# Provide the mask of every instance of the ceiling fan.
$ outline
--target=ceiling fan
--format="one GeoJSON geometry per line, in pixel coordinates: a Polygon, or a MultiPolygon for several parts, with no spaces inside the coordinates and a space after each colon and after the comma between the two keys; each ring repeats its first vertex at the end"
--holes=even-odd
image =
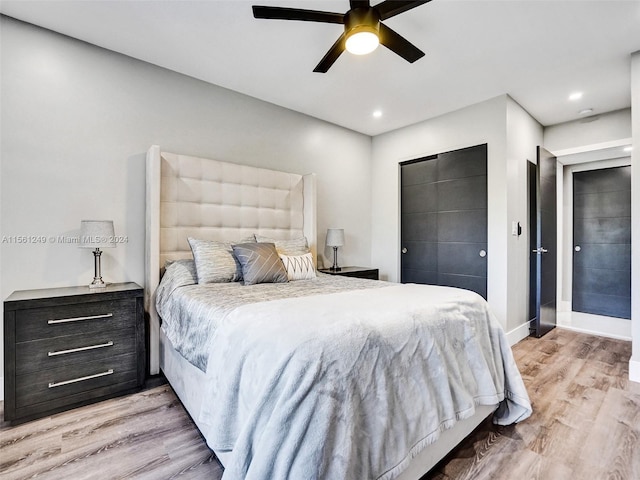
{"type": "Polygon", "coordinates": [[[412,64],[424,55],[423,52],[397,33],[382,23],[382,21],[431,1],[429,0],[401,1],[397,0],[386,0],[372,7],[369,0],[350,0],[350,9],[344,14],[293,8],[265,6],[252,6],[255,19],[266,19],[294,20],[327,23],[344,24],[344,31],[315,68],[313,72],[326,73],[345,49],[352,53],[359,54],[371,53],[380,43],[412,64]]]}

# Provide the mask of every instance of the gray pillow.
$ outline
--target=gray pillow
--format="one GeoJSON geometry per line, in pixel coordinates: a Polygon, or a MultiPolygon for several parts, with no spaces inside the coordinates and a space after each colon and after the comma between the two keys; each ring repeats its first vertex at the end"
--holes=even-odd
{"type": "Polygon", "coordinates": [[[307,240],[304,236],[287,240],[278,240],[256,234],[255,237],[257,242],[264,243],[271,243],[275,244],[276,249],[279,254],[290,256],[294,256],[303,255],[310,252],[307,240]]]}
{"type": "Polygon", "coordinates": [[[288,276],[283,264],[273,243],[246,243],[232,246],[234,255],[242,267],[242,274],[245,285],[249,285],[261,283],[284,283],[288,282],[288,276]]]}
{"type": "Polygon", "coordinates": [[[180,285],[190,285],[197,284],[197,273],[195,263],[193,259],[180,259],[178,260],[170,260],[165,263],[165,270],[164,275],[171,277],[173,281],[180,285]]]}
{"type": "Polygon", "coordinates": [[[199,284],[212,283],[222,283],[238,281],[242,279],[242,270],[240,265],[234,256],[231,242],[225,242],[210,240],[200,240],[189,237],[188,241],[191,247],[195,262],[199,284]]]}

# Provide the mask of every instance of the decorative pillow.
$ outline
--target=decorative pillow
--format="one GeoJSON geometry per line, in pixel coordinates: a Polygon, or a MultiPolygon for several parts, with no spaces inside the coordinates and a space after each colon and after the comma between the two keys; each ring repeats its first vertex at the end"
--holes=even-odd
{"type": "Polygon", "coordinates": [[[170,260],[165,262],[165,266],[164,275],[170,276],[172,279],[180,285],[190,285],[197,284],[197,273],[194,260],[190,259],[181,259],[179,260],[170,260]]]}
{"type": "Polygon", "coordinates": [[[276,249],[280,255],[295,256],[302,255],[309,253],[309,249],[307,239],[304,237],[300,237],[288,240],[278,240],[256,234],[255,237],[257,242],[262,243],[271,243],[275,244],[276,249]]]}
{"type": "Polygon", "coordinates": [[[242,274],[245,285],[249,285],[261,283],[284,283],[288,282],[287,273],[273,243],[246,243],[232,246],[235,257],[242,267],[242,274]]]}
{"type": "Polygon", "coordinates": [[[315,278],[316,274],[313,261],[313,257],[311,253],[307,253],[307,254],[295,256],[279,255],[286,270],[289,281],[301,280],[315,278]]]}
{"type": "Polygon", "coordinates": [[[231,243],[211,240],[200,240],[189,237],[188,241],[191,247],[195,262],[197,273],[198,284],[213,283],[222,283],[238,281],[242,279],[242,270],[240,265],[234,257],[231,243]]]}

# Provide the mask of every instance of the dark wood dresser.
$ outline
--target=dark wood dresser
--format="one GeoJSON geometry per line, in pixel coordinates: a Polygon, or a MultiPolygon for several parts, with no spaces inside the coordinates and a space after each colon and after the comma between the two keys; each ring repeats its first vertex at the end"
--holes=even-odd
{"type": "Polygon", "coordinates": [[[34,290],[16,291],[4,301],[5,401],[4,406],[4,419],[15,423],[40,417],[136,390],[144,383],[146,366],[143,289],[135,283],[110,284],[104,289],[90,290],[87,286],[34,290]]]}
{"type": "Polygon", "coordinates": [[[319,272],[333,275],[337,275],[375,280],[379,280],[379,270],[375,268],[364,267],[350,266],[342,267],[341,266],[341,270],[335,271],[328,269],[318,269],[319,272]]]}

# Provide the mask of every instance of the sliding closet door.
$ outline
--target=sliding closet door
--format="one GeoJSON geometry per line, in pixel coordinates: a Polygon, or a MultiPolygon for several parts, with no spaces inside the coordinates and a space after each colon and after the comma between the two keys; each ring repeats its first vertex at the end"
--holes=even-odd
{"type": "Polygon", "coordinates": [[[423,158],[401,164],[401,282],[406,283],[418,283],[453,286],[472,290],[487,298],[487,145],[472,147],[423,158]]]}
{"type": "Polygon", "coordinates": [[[630,319],[631,300],[631,167],[627,166],[582,172],[574,172],[573,177],[574,225],[573,282],[572,307],[573,311],[630,319]]]}

